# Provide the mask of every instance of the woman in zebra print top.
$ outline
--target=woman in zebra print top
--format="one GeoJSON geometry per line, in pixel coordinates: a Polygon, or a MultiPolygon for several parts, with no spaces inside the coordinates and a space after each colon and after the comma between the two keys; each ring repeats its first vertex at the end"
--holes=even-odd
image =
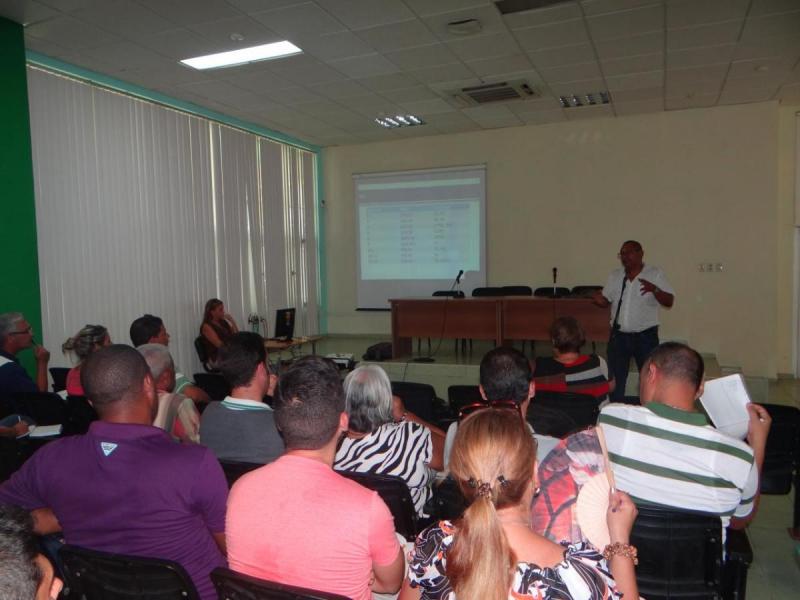
{"type": "Polygon", "coordinates": [[[442,444],[434,444],[433,436],[444,435],[440,431],[432,433],[426,423],[402,410],[398,419],[394,419],[393,400],[390,382],[385,372],[378,365],[367,365],[356,368],[345,379],[346,410],[349,416],[349,430],[343,439],[335,457],[334,468],[338,470],[397,476],[404,480],[408,486],[418,515],[422,517],[427,516],[423,509],[431,494],[430,486],[434,478],[436,469],[442,469],[442,444]]]}

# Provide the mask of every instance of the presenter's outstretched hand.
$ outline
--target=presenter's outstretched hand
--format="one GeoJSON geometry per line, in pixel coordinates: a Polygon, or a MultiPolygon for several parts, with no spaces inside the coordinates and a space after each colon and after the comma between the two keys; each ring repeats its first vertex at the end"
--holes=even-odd
{"type": "Polygon", "coordinates": [[[657,286],[651,282],[647,280],[640,278],[641,290],[641,295],[644,295],[648,293],[652,293],[655,294],[657,290],[657,286]]]}

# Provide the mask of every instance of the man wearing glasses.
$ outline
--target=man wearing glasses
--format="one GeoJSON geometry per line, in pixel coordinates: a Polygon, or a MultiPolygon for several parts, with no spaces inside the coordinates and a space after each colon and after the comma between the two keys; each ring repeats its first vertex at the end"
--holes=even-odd
{"type": "Polygon", "coordinates": [[[47,370],[50,354],[44,347],[34,344],[32,328],[21,313],[0,313],[0,396],[17,393],[47,391],[48,383],[47,370]],[[16,356],[19,352],[32,346],[36,364],[36,383],[32,380],[25,370],[19,363],[16,356]]]}
{"type": "Polygon", "coordinates": [[[611,306],[612,328],[607,351],[608,366],[617,384],[610,396],[612,402],[623,402],[630,361],[633,357],[640,372],[650,352],[658,346],[659,306],[670,308],[674,302],[674,291],[661,269],[643,262],[644,251],[640,243],[631,239],[623,243],[618,256],[622,266],[611,273],[604,288],[594,296],[594,303],[602,307],[611,306]]]}

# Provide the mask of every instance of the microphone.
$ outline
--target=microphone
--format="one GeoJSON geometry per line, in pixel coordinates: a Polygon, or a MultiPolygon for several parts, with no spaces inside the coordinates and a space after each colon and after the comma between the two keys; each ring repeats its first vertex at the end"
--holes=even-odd
{"type": "Polygon", "coordinates": [[[463,269],[459,270],[459,271],[455,280],[456,284],[460,284],[461,279],[462,275],[463,277],[464,271],[463,269]]]}
{"type": "Polygon", "coordinates": [[[552,274],[554,286],[556,284],[557,280],[557,275],[558,271],[557,267],[553,267],[552,270],[552,274]]]}

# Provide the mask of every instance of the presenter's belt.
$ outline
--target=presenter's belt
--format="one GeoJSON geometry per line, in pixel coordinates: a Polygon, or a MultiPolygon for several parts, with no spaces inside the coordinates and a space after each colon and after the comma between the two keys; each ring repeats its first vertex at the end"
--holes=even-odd
{"type": "Polygon", "coordinates": [[[658,333],[659,325],[657,325],[640,331],[632,332],[626,332],[622,331],[618,328],[616,329],[612,329],[611,336],[612,338],[615,335],[639,335],[654,332],[658,333]]]}

